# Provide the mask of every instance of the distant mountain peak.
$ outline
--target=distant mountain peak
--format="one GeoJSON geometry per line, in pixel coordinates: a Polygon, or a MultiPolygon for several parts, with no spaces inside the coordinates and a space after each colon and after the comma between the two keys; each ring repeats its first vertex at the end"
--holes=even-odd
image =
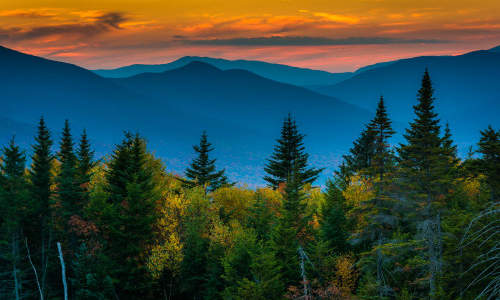
{"type": "Polygon", "coordinates": [[[214,72],[221,71],[220,69],[208,63],[200,61],[195,60],[188,63],[184,66],[179,68],[178,70],[187,70],[201,72],[214,72]]]}

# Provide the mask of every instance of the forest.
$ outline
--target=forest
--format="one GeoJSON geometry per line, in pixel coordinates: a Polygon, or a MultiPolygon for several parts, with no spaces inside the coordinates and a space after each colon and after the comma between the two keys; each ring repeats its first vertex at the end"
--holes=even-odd
{"type": "Polygon", "coordinates": [[[353,137],[352,147],[323,189],[314,185],[321,170],[310,165],[303,134],[291,114],[287,115],[265,167],[267,186],[255,189],[230,181],[223,169],[218,169],[213,155],[216,150],[205,131],[193,149],[196,157],[182,175],[168,173],[168,166],[147,147],[146,138],[130,131],[108,156],[97,158],[87,133],[72,134],[69,120],[64,125],[60,141],[55,141],[42,116],[32,149],[21,149],[14,138],[3,147],[0,165],[0,299],[305,299],[498,299],[500,295],[500,130],[488,127],[466,157],[459,157],[450,127],[442,122],[434,106],[434,90],[429,73],[425,71],[415,100],[414,117],[403,134],[403,142],[394,146],[391,142],[395,133],[382,96],[375,114],[358,137],[353,137]]]}

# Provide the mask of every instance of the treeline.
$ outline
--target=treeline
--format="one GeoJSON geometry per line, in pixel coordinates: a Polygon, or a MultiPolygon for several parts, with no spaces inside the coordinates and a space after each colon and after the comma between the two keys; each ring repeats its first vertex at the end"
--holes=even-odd
{"type": "Polygon", "coordinates": [[[12,141],[3,148],[0,182],[0,299],[64,299],[66,292],[69,299],[475,299],[496,299],[500,292],[499,263],[500,131],[489,128],[482,130],[476,153],[460,160],[448,125],[443,128],[435,110],[432,83],[426,70],[414,109],[415,117],[404,134],[405,142],[394,147],[389,143],[394,132],[382,97],[375,116],[364,129],[323,191],[312,186],[321,171],[309,166],[302,135],[291,115],[285,119],[279,139],[265,167],[267,187],[255,190],[235,186],[209,155],[214,150],[205,132],[194,149],[197,155],[182,177],[168,173],[163,162],[147,151],[145,140],[137,134],[127,133],[108,158],[96,159],[85,131],[76,143],[67,121],[59,145],[55,145],[42,117],[28,166],[25,152],[12,141]]]}

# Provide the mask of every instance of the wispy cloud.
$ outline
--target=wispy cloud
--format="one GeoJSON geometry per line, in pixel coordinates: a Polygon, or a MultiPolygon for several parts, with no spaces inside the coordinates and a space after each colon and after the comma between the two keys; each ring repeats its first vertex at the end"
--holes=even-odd
{"type": "Polygon", "coordinates": [[[124,23],[127,19],[123,14],[116,12],[111,12],[107,13],[102,13],[93,17],[91,22],[79,22],[50,25],[38,26],[25,29],[17,27],[5,29],[0,29],[0,40],[19,41],[43,38],[55,35],[62,35],[66,37],[76,37],[80,38],[85,37],[90,37],[113,30],[120,29],[120,24],[124,23]]]}
{"type": "Polygon", "coordinates": [[[392,44],[427,44],[447,43],[451,42],[446,40],[426,39],[406,39],[383,37],[352,37],[335,39],[318,37],[296,36],[288,36],[284,37],[280,36],[275,36],[271,37],[247,38],[215,39],[193,40],[183,41],[188,44],[201,45],[236,46],[320,46],[343,45],[369,45],[392,44]]]}

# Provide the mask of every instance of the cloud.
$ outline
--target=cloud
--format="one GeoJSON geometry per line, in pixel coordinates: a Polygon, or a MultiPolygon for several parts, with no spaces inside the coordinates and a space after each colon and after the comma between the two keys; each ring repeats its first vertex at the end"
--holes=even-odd
{"type": "Polygon", "coordinates": [[[343,15],[326,13],[322,12],[317,12],[312,14],[315,15],[313,16],[319,17],[332,22],[346,24],[352,25],[353,24],[358,24],[360,21],[360,19],[356,17],[343,15]]]}
{"type": "Polygon", "coordinates": [[[233,46],[316,46],[339,45],[358,45],[403,44],[429,44],[447,43],[451,42],[446,40],[424,39],[406,39],[383,37],[356,37],[340,38],[336,39],[319,37],[295,36],[281,37],[283,36],[275,36],[271,37],[245,38],[218,39],[188,40],[183,41],[188,44],[197,45],[233,46]]]}
{"type": "Polygon", "coordinates": [[[12,17],[33,18],[48,18],[53,17],[57,15],[57,10],[55,9],[16,9],[12,10],[0,10],[0,17],[12,17]]]}
{"type": "Polygon", "coordinates": [[[27,29],[18,28],[0,29],[0,39],[14,41],[19,41],[43,38],[45,37],[57,35],[62,35],[66,37],[76,37],[80,38],[85,37],[90,37],[113,30],[120,29],[120,24],[126,21],[127,19],[123,14],[116,12],[108,12],[95,17],[91,22],[79,22],[40,26],[27,29]]]}

